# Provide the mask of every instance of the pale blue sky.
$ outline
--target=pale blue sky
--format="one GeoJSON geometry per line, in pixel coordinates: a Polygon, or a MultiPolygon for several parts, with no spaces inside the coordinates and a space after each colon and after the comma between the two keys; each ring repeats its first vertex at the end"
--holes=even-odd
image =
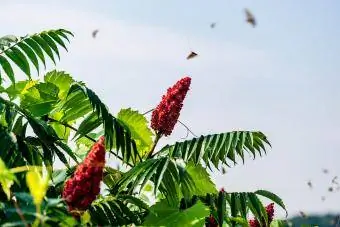
{"type": "MultiPolygon", "coordinates": [[[[307,212],[339,212],[340,193],[327,193],[328,184],[335,174],[340,174],[340,139],[339,77],[340,25],[340,2],[335,0],[323,1],[264,1],[207,1],[199,0],[181,1],[177,0],[167,1],[146,0],[142,1],[79,1],[43,1],[2,1],[0,11],[1,35],[12,34],[21,35],[54,28],[65,27],[75,32],[76,36],[71,43],[69,53],[63,53],[57,68],[65,70],[95,90],[108,105],[113,113],[117,113],[121,107],[132,107],[144,111],[156,106],[165,90],[183,76],[188,75],[192,77],[192,88],[186,100],[180,119],[191,127],[196,134],[216,133],[238,129],[247,130],[260,130],[267,134],[273,146],[268,155],[254,161],[250,159],[243,165],[230,169],[226,176],[214,175],[217,185],[231,191],[250,191],[260,188],[271,190],[282,197],[291,215],[300,210],[307,212]],[[258,20],[258,26],[253,28],[244,22],[243,7],[248,7],[258,20]],[[184,59],[191,49],[201,55],[190,61],[184,59]],[[310,192],[306,183],[310,178],[316,187],[310,192]],[[100,30],[95,41],[91,37],[91,33],[96,27],[100,30]],[[329,168],[330,174],[325,176],[320,170],[325,167],[329,168]],[[210,22],[218,22],[214,29],[209,28],[210,22]],[[326,195],[326,202],[321,202],[321,195],[326,195]]],[[[171,142],[185,135],[185,129],[178,125],[173,136],[163,142],[171,142]]]]}

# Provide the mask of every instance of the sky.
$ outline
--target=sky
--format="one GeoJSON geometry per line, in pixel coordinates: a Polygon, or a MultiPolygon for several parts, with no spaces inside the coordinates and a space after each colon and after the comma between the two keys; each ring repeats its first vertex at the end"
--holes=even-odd
{"type": "MultiPolygon", "coordinates": [[[[21,36],[51,29],[63,28],[71,30],[75,35],[69,46],[69,52],[62,52],[61,61],[55,66],[50,64],[48,69],[65,70],[78,80],[83,81],[100,96],[114,115],[122,108],[132,107],[143,113],[157,105],[166,89],[186,75],[192,78],[191,88],[185,101],[180,118],[196,135],[241,130],[260,130],[267,135],[272,145],[267,155],[253,160],[249,157],[245,162],[227,170],[227,175],[216,174],[212,176],[218,187],[223,187],[228,191],[250,191],[265,189],[274,192],[282,198],[286,205],[290,216],[301,210],[307,213],[339,212],[340,192],[331,193],[327,190],[333,177],[340,173],[340,142],[339,138],[340,116],[339,63],[340,43],[339,17],[340,2],[335,0],[323,1],[314,0],[306,1],[272,1],[268,0],[248,1],[228,1],[178,0],[166,1],[146,0],[115,1],[103,0],[99,1],[77,0],[42,1],[38,0],[24,1],[2,0],[0,10],[1,31],[0,36],[11,34],[21,36]],[[253,12],[259,25],[254,29],[245,22],[243,10],[246,6],[253,12]],[[195,51],[199,56],[189,61],[185,58],[190,51],[195,51]],[[93,29],[99,29],[96,39],[91,38],[93,29]],[[307,185],[308,180],[312,181],[314,187],[311,191],[307,185]],[[322,173],[322,168],[329,168],[329,174],[322,173]],[[216,28],[210,29],[211,22],[216,22],[216,28]],[[327,199],[322,203],[321,196],[327,199]]],[[[173,135],[162,142],[171,143],[187,135],[185,128],[178,124],[173,135]]],[[[284,215],[283,211],[277,208],[277,215],[284,215]]]]}

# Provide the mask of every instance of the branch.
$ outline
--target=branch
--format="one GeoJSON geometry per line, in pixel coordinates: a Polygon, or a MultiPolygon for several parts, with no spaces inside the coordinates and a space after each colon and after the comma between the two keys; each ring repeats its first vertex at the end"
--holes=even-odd
{"type": "MultiPolygon", "coordinates": [[[[190,129],[189,127],[184,124],[184,123],[179,120],[177,121],[186,128],[188,132],[189,132],[195,137],[197,137],[190,129]]],[[[145,115],[153,111],[155,109],[150,109],[152,110],[149,110],[143,113],[142,115],[145,115]]]]}
{"type": "Polygon", "coordinates": [[[152,109],[147,111],[142,114],[143,115],[145,115],[153,111],[154,109],[155,108],[152,109]]]}
{"type": "Polygon", "coordinates": [[[17,200],[15,196],[12,196],[12,200],[14,205],[16,209],[16,211],[18,214],[20,218],[25,226],[25,227],[29,227],[29,225],[28,225],[26,220],[18,204],[17,200]]]}
{"type": "Polygon", "coordinates": [[[177,121],[186,128],[188,132],[190,132],[194,137],[198,137],[189,129],[191,128],[188,127],[183,123],[179,120],[177,121]]]}
{"type": "MultiPolygon", "coordinates": [[[[48,117],[46,118],[51,122],[59,123],[60,124],[71,129],[72,129],[72,130],[77,132],[78,130],[78,129],[72,126],[67,123],[61,122],[52,118],[48,117]]],[[[111,153],[117,158],[123,162],[124,162],[123,158],[111,151],[109,152],[111,153]]],[[[84,135],[84,137],[92,141],[93,142],[97,142],[96,140],[89,136],[88,135],[84,135]]],[[[134,166],[132,165],[131,164],[127,162],[127,166],[128,164],[131,168],[132,167],[134,166]]]]}
{"type": "Polygon", "coordinates": [[[153,152],[159,140],[162,136],[162,134],[158,133],[157,132],[155,140],[151,149],[147,156],[147,159],[149,159],[153,157],[153,155],[154,157],[153,152]]]}

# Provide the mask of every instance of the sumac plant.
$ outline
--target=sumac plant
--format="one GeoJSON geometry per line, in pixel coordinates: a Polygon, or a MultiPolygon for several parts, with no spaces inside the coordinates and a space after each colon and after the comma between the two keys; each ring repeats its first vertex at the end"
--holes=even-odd
{"type": "Polygon", "coordinates": [[[217,189],[210,176],[211,171],[219,171],[245,161],[247,154],[255,158],[266,153],[270,143],[261,131],[234,131],[200,136],[166,145],[157,150],[157,143],[165,137],[170,136],[179,120],[181,108],[185,108],[185,98],[191,87],[191,77],[185,76],[167,90],[158,105],[154,102],[154,108],[144,114],[130,108],[120,110],[115,117],[92,89],[83,82],[74,80],[67,72],[55,70],[51,71],[46,70],[46,63],[56,63],[62,53],[61,47],[67,50],[69,41],[74,35],[63,28],[20,37],[9,35],[0,38],[0,184],[0,226],[203,226],[278,226],[283,223],[275,219],[274,209],[285,209],[283,202],[277,195],[265,190],[258,190],[254,192],[232,192],[222,189],[217,189]],[[28,80],[18,80],[15,72],[23,73],[28,80]],[[269,205],[263,203],[262,198],[271,201],[269,205]],[[40,79],[35,79],[33,71],[40,75],[40,79]]]}

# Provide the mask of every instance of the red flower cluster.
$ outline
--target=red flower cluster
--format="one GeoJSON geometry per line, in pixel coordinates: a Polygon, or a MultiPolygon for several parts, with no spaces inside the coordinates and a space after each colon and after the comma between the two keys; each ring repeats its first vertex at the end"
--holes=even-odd
{"type": "Polygon", "coordinates": [[[72,178],[71,178],[66,181],[62,195],[68,206],[69,212],[76,211],[82,211],[86,210],[89,206],[96,198],[100,191],[100,183],[103,177],[103,170],[105,163],[105,138],[102,136],[93,146],[91,150],[88,154],[84,161],[78,166],[72,178]]]}
{"type": "Polygon", "coordinates": [[[167,94],[162,96],[162,100],[159,104],[154,110],[152,114],[151,127],[160,134],[167,136],[171,134],[176,123],[178,119],[183,105],[183,101],[189,89],[191,82],[191,77],[185,77],[180,80],[172,87],[167,89],[167,94]]]}
{"type": "MultiPolygon", "coordinates": [[[[266,212],[268,217],[268,220],[269,226],[272,221],[274,216],[274,203],[270,203],[266,208],[266,212]]],[[[254,219],[249,221],[249,226],[252,227],[260,227],[260,224],[258,220],[254,219]]]]}

